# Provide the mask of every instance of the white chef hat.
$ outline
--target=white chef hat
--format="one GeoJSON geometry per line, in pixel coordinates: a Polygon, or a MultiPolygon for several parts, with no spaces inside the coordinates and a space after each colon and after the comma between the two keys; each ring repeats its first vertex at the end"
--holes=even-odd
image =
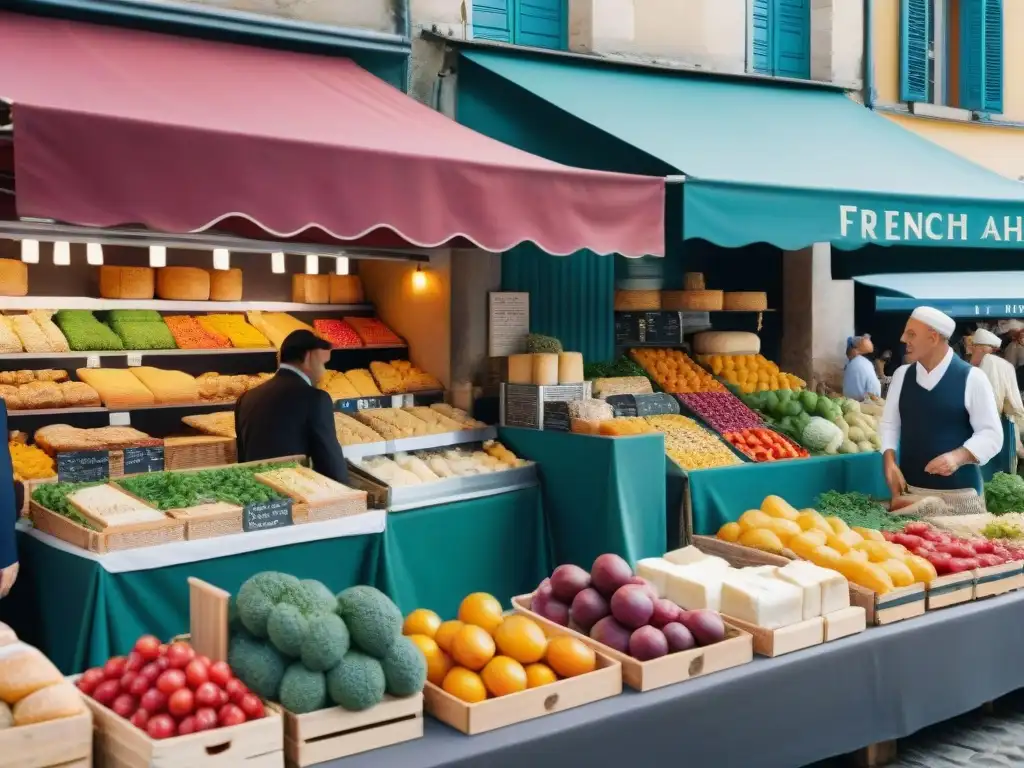
{"type": "Polygon", "coordinates": [[[979,329],[972,335],[972,344],[979,346],[985,346],[992,347],[997,349],[1001,347],[1002,342],[996,335],[989,331],[984,329],[979,329]]]}
{"type": "Polygon", "coordinates": [[[952,336],[955,331],[956,325],[954,320],[942,312],[934,308],[926,306],[920,306],[913,310],[910,318],[917,320],[922,323],[935,330],[942,336],[948,339],[952,336]]]}

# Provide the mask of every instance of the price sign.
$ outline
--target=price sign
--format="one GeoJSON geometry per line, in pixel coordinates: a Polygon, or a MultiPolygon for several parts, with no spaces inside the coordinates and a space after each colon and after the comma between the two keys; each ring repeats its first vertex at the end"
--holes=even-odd
{"type": "Polygon", "coordinates": [[[269,501],[250,504],[245,506],[243,512],[243,531],[248,532],[266,530],[293,525],[292,512],[292,499],[275,499],[269,501]]]}
{"type": "Polygon", "coordinates": [[[126,412],[114,412],[109,414],[109,422],[111,426],[130,426],[130,413],[126,412]]]}
{"type": "Polygon", "coordinates": [[[615,316],[615,338],[617,346],[628,346],[632,344],[680,344],[683,339],[682,331],[681,312],[618,312],[615,316]]]}
{"type": "Polygon", "coordinates": [[[164,471],[164,448],[160,446],[150,446],[148,447],[133,447],[124,449],[124,475],[164,471]]]}
{"type": "Polygon", "coordinates": [[[127,356],[127,367],[138,367],[142,365],[142,353],[129,353],[127,356]]]}
{"type": "Polygon", "coordinates": [[[91,355],[86,357],[86,368],[100,368],[100,357],[97,355],[91,355]]]}
{"type": "Polygon", "coordinates": [[[393,401],[391,397],[366,397],[364,398],[357,398],[345,399],[336,401],[336,410],[345,413],[354,413],[360,411],[374,409],[389,408],[393,407],[393,401]]]}
{"type": "Polygon", "coordinates": [[[109,479],[109,451],[82,451],[57,453],[57,473],[59,482],[95,482],[109,479]]]}

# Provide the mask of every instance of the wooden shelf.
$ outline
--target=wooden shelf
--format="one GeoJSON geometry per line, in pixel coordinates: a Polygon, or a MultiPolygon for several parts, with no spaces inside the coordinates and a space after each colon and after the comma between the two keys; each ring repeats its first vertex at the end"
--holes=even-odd
{"type": "Polygon", "coordinates": [[[236,401],[209,402],[208,401],[184,404],[159,405],[112,409],[105,407],[88,407],[24,410],[8,410],[8,418],[40,416],[56,416],[82,414],[123,413],[131,413],[147,411],[179,409],[212,408],[233,409],[236,401]]]}
{"type": "MultiPolygon", "coordinates": [[[[32,352],[0,353],[0,360],[18,360],[31,361],[35,360],[84,359],[91,357],[125,358],[130,357],[178,356],[187,357],[191,356],[228,355],[258,355],[277,356],[277,348],[228,348],[226,349],[187,349],[94,351],[90,352],[80,351],[59,353],[53,352],[32,352]]],[[[396,345],[369,345],[365,346],[333,349],[331,354],[369,350],[407,349],[405,343],[396,345]]]]}
{"type": "Polygon", "coordinates": [[[175,312],[241,312],[255,310],[282,312],[363,312],[373,310],[372,304],[313,304],[273,301],[191,301],[145,300],[121,300],[84,297],[50,297],[27,296],[23,297],[3,297],[2,304],[3,310],[26,310],[47,309],[90,310],[99,311],[121,309],[137,309],[175,312]]]}

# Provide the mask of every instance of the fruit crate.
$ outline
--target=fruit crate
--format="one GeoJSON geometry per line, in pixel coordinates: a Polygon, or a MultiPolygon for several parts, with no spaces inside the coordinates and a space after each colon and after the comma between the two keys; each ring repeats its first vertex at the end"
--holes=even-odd
{"type": "Polygon", "coordinates": [[[601,654],[621,664],[623,682],[631,688],[644,692],[703,676],[751,662],[753,658],[753,636],[728,620],[726,639],[715,644],[674,653],[649,661],[640,661],[594,640],[588,636],[554,623],[531,610],[533,594],[515,597],[512,601],[515,610],[527,616],[543,627],[549,634],[556,631],[574,636],[601,654]]]}
{"type": "Polygon", "coordinates": [[[975,570],[940,576],[928,583],[926,590],[926,609],[930,611],[965,603],[975,599],[975,570]]]}
{"type": "Polygon", "coordinates": [[[0,754],[5,756],[0,762],[6,768],[88,768],[93,765],[93,721],[91,710],[86,710],[81,715],[36,724],[0,730],[0,754]]]}
{"type": "Polygon", "coordinates": [[[35,528],[54,537],[85,550],[98,554],[185,541],[185,524],[169,519],[165,522],[142,529],[114,529],[104,532],[90,529],[31,500],[29,504],[29,515],[35,528]]]}
{"type": "MultiPolygon", "coordinates": [[[[466,703],[429,682],[425,683],[424,696],[426,710],[437,719],[468,735],[476,735],[588,704],[618,695],[622,692],[623,666],[609,654],[595,648],[596,666],[594,671],[538,687],[475,703],[466,703]]],[[[516,607],[517,611],[527,615],[537,623],[548,637],[563,635],[577,637],[575,633],[516,607]]]]}
{"type": "MultiPolygon", "coordinates": [[[[924,585],[916,584],[881,595],[851,582],[849,588],[851,606],[864,608],[866,625],[883,625],[923,615],[926,610],[926,591],[924,585]]],[[[735,567],[766,565],[784,566],[792,559],[726,541],[710,536],[692,536],[692,543],[704,553],[721,557],[735,567]]]]}
{"type": "MultiPolygon", "coordinates": [[[[301,768],[420,738],[423,734],[424,695],[417,695],[401,699],[387,697],[381,704],[362,712],[351,712],[337,706],[297,716],[275,704],[268,705],[284,720],[284,753],[288,765],[301,768]]],[[[190,596],[190,641],[196,652],[215,660],[227,660],[229,638],[228,619],[230,593],[191,576],[188,580],[190,596]]],[[[192,768],[183,764],[180,768],[192,768]]]]}
{"type": "Polygon", "coordinates": [[[975,579],[974,599],[982,599],[1011,592],[1024,587],[1024,565],[1020,562],[1011,562],[1003,564],[976,569],[974,573],[975,579]]]}

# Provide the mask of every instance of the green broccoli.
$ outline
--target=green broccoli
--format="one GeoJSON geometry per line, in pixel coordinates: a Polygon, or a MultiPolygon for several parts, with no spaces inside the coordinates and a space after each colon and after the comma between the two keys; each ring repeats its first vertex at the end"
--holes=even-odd
{"type": "Polygon", "coordinates": [[[279,653],[268,643],[253,637],[243,630],[232,636],[229,644],[228,663],[235,675],[255,693],[264,699],[275,700],[285,671],[285,662],[279,653]]]}
{"type": "Polygon", "coordinates": [[[407,637],[397,638],[382,661],[387,693],[397,697],[406,697],[422,691],[427,677],[427,665],[425,657],[418,647],[407,637]]]}
{"type": "Polygon", "coordinates": [[[380,703],[383,699],[386,688],[386,680],[382,665],[375,659],[357,651],[352,650],[344,656],[340,663],[326,674],[327,689],[330,699],[336,704],[350,711],[363,711],[380,703]]]}
{"type": "Polygon", "coordinates": [[[301,646],[300,657],[303,664],[312,671],[326,671],[335,666],[350,649],[350,635],[347,627],[343,620],[334,613],[312,617],[308,623],[308,632],[301,646]]]}
{"type": "Polygon", "coordinates": [[[333,613],[336,608],[336,600],[335,596],[328,587],[321,582],[310,579],[306,579],[299,582],[308,592],[319,608],[317,612],[328,613],[333,613]]]}
{"type": "Polygon", "coordinates": [[[282,602],[275,605],[271,611],[267,623],[267,631],[269,640],[277,650],[289,657],[296,658],[301,654],[302,647],[309,630],[309,622],[298,607],[289,603],[282,602]]]}
{"type": "Polygon", "coordinates": [[[308,619],[326,612],[328,608],[324,595],[327,588],[314,582],[301,582],[294,576],[277,572],[262,572],[253,576],[241,585],[236,597],[237,612],[242,625],[254,636],[263,639],[268,638],[280,652],[292,657],[299,657],[308,627],[308,619]]]}
{"type": "Polygon", "coordinates": [[[287,710],[295,714],[303,714],[323,709],[327,706],[327,683],[323,673],[311,671],[297,661],[290,665],[284,673],[280,686],[280,703],[287,710]]]}
{"type": "Polygon", "coordinates": [[[393,643],[401,634],[403,617],[396,605],[381,591],[369,586],[359,585],[345,590],[337,596],[337,611],[348,627],[352,642],[362,651],[378,659],[383,658],[393,643]]]}

